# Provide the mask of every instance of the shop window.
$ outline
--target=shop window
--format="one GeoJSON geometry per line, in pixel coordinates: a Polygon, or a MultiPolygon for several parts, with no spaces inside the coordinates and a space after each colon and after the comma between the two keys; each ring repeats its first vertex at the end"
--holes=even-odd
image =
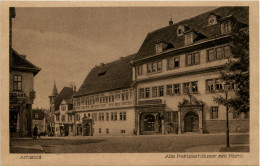
{"type": "Polygon", "coordinates": [[[152,97],[157,97],[157,92],[158,94],[157,90],[157,87],[152,87],[152,97]]]}
{"type": "Polygon", "coordinates": [[[218,106],[213,106],[215,107],[211,107],[211,119],[218,119],[218,106]]]}
{"type": "Polygon", "coordinates": [[[120,112],[120,120],[124,120],[125,122],[126,118],[126,112],[120,112]]]}
{"type": "Polygon", "coordinates": [[[20,75],[14,75],[13,80],[13,90],[16,91],[22,91],[22,76],[20,75]]]}

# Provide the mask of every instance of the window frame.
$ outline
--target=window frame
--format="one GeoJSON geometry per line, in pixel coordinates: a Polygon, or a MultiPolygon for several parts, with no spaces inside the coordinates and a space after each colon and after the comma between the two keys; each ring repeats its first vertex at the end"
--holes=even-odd
{"type": "Polygon", "coordinates": [[[218,119],[219,115],[219,106],[211,106],[210,109],[210,119],[218,119]],[[213,113],[216,112],[216,114],[213,113]],[[214,117],[214,115],[215,115],[215,116],[214,117]]]}
{"type": "Polygon", "coordinates": [[[216,61],[230,58],[232,55],[231,49],[229,44],[225,45],[223,45],[214,47],[207,49],[207,56],[206,61],[208,62],[212,62],[216,61]],[[222,52],[221,58],[218,58],[217,55],[218,55],[217,53],[217,49],[220,49],[221,47],[221,54],[222,52]],[[210,55],[209,52],[210,51],[212,50],[213,54],[213,60],[210,60],[209,55],[210,55]],[[226,50],[229,50],[229,52],[225,51],[225,48],[230,48],[226,50]],[[225,55],[228,53],[230,55],[225,55]]]}
{"type": "Polygon", "coordinates": [[[160,60],[156,61],[150,62],[146,64],[147,68],[147,74],[158,73],[162,72],[162,60],[160,60]],[[151,70],[149,70],[150,67],[151,70]]]}
{"type": "Polygon", "coordinates": [[[138,67],[137,65],[137,74],[138,76],[143,75],[143,65],[139,65],[138,67]]]}
{"type": "Polygon", "coordinates": [[[139,88],[139,99],[144,99],[145,97],[145,89],[143,88],[139,88]],[[141,93],[141,91],[142,91],[142,92],[141,93]]]}
{"type": "Polygon", "coordinates": [[[194,52],[186,54],[185,59],[186,57],[186,66],[191,66],[200,64],[200,53],[201,52],[198,51],[194,52]],[[188,56],[191,56],[191,62],[189,65],[188,62],[188,56]],[[198,57],[198,62],[196,62],[195,54],[196,55],[197,53],[198,57]]]}
{"type": "Polygon", "coordinates": [[[171,70],[175,69],[180,68],[180,56],[177,56],[169,58],[167,60],[167,70],[171,70]],[[177,62],[176,59],[178,59],[178,66],[175,66],[175,62],[177,62]],[[172,66],[174,67],[170,67],[170,61],[174,62],[173,63],[172,66]]]}
{"type": "Polygon", "coordinates": [[[22,91],[22,84],[23,78],[22,80],[22,75],[14,75],[13,78],[13,91],[22,91]],[[19,86],[19,82],[21,84],[20,87],[21,88],[19,88],[18,84],[19,86]],[[17,77],[17,79],[14,78],[17,77]],[[21,80],[19,80],[20,77],[21,80]]]}
{"type": "Polygon", "coordinates": [[[164,85],[161,86],[158,86],[158,97],[163,97],[164,95],[164,88],[165,90],[164,85]],[[161,87],[162,89],[162,91],[160,89],[161,87]],[[162,94],[161,96],[161,91],[162,93],[162,94]]]}

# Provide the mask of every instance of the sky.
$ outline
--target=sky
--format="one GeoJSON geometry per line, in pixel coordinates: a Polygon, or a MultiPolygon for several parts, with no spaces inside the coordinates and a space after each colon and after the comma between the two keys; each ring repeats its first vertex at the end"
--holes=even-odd
{"type": "Polygon", "coordinates": [[[42,69],[34,78],[34,89],[36,92],[36,97],[32,108],[40,108],[49,109],[49,95],[51,94],[54,82],[55,81],[59,93],[62,88],[68,86],[72,83],[79,89],[87,75],[94,66],[103,63],[107,63],[120,58],[137,52],[148,33],[157,29],[167,26],[171,17],[174,23],[190,18],[202,13],[215,9],[217,7],[124,7],[110,8],[100,7],[94,7],[90,8],[84,7],[72,7],[62,8],[52,7],[46,8],[32,7],[34,8],[16,7],[16,18],[13,19],[13,48],[19,53],[25,55],[28,60],[42,69]]]}

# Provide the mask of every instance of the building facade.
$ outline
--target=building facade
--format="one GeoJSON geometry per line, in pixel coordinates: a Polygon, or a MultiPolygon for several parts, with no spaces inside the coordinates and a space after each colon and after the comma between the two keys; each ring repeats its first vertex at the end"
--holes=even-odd
{"type": "Polygon", "coordinates": [[[132,135],[135,131],[135,90],[132,86],[132,68],[129,62],[133,59],[134,55],[129,55],[129,56],[121,58],[118,60],[105,64],[101,63],[100,65],[92,69],[77,92],[74,97],[74,109],[76,113],[75,117],[76,127],[76,135],[91,136],[99,136],[122,135],[132,135]]]}
{"type": "Polygon", "coordinates": [[[74,120],[73,101],[73,95],[75,94],[76,88],[74,87],[64,87],[59,94],[55,84],[54,82],[54,85],[52,93],[49,97],[50,99],[50,105],[51,127],[51,132],[52,132],[54,136],[64,136],[75,135],[75,128],[74,124],[75,118],[74,120]]]}
{"type": "MultiPolygon", "coordinates": [[[[169,22],[169,26],[150,32],[147,36],[132,62],[133,66],[133,77],[137,93],[137,103],[136,108],[137,116],[137,134],[160,134],[193,132],[206,133],[224,132],[226,128],[226,107],[218,104],[214,102],[214,97],[220,96],[225,96],[224,89],[224,83],[220,78],[221,76],[220,71],[224,70],[225,65],[229,59],[233,58],[230,50],[231,42],[230,34],[234,25],[238,25],[242,27],[248,27],[248,8],[244,7],[223,7],[177,23],[169,22]]],[[[248,132],[249,126],[248,115],[237,116],[230,111],[230,132],[248,132]]],[[[235,95],[231,89],[229,96],[235,95]]],[[[237,87],[233,84],[232,89],[237,87]]]]}
{"type": "Polygon", "coordinates": [[[12,19],[16,17],[15,8],[11,7],[9,13],[10,32],[9,35],[9,128],[10,136],[32,136],[32,105],[35,98],[34,83],[34,78],[40,70],[40,68],[36,66],[26,59],[26,55],[22,55],[15,51],[12,47],[12,19]]]}

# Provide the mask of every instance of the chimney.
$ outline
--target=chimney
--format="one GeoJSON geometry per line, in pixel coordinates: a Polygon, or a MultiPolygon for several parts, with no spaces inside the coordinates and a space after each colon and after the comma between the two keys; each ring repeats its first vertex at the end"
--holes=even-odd
{"type": "Polygon", "coordinates": [[[172,16],[169,21],[169,26],[172,25],[173,25],[172,16]]]}

